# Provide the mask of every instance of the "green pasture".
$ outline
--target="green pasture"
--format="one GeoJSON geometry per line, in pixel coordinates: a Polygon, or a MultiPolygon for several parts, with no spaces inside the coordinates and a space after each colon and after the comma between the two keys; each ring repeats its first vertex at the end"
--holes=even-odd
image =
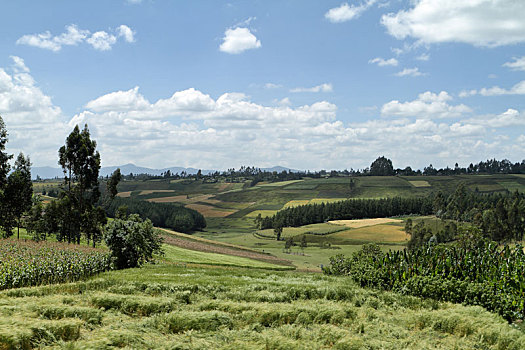
{"type": "Polygon", "coordinates": [[[165,244],[163,245],[164,255],[158,258],[169,263],[185,263],[210,265],[227,266],[233,266],[249,268],[256,268],[276,270],[282,270],[293,269],[293,267],[276,265],[246,258],[228,255],[213,253],[197,251],[185,249],[170,245],[165,244]]]}

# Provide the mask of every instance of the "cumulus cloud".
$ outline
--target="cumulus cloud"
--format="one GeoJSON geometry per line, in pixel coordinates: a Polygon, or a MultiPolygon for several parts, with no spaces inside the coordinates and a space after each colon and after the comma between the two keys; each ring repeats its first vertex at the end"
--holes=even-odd
{"type": "Polygon", "coordinates": [[[505,112],[495,115],[490,115],[478,116],[468,119],[466,122],[473,125],[480,125],[485,127],[496,128],[501,128],[521,126],[525,126],[525,112],[520,112],[517,110],[512,108],[508,108],[505,112]]]}
{"type": "Polygon", "coordinates": [[[483,88],[478,90],[474,89],[470,90],[464,90],[460,92],[459,97],[467,97],[479,94],[483,96],[490,96],[513,95],[525,95],[525,80],[519,82],[510,88],[509,89],[498,87],[500,86],[495,86],[488,88],[483,88]]]}
{"type": "Polygon", "coordinates": [[[131,43],[135,41],[134,35],[134,31],[129,27],[125,25],[120,25],[117,29],[118,35],[119,37],[123,37],[124,38],[126,42],[131,43]]]}
{"type": "Polygon", "coordinates": [[[513,57],[513,62],[507,62],[502,65],[505,67],[507,67],[513,70],[516,70],[525,71],[525,56],[521,56],[523,57],[513,57]]]}
{"type": "Polygon", "coordinates": [[[369,63],[374,63],[378,65],[379,66],[397,66],[399,62],[398,61],[398,60],[394,58],[386,59],[386,60],[380,57],[376,57],[376,58],[369,60],[369,63]]]}
{"type": "Polygon", "coordinates": [[[338,7],[329,9],[325,14],[325,18],[334,23],[339,23],[349,21],[357,18],[370,7],[378,0],[369,0],[359,5],[350,5],[347,3],[343,3],[338,7]]]}
{"type": "Polygon", "coordinates": [[[383,15],[381,22],[387,29],[388,33],[398,39],[412,38],[420,42],[428,44],[450,42],[457,42],[470,44],[483,47],[493,47],[512,44],[525,43],[525,2],[512,0],[486,0],[464,1],[438,0],[415,0],[410,9],[383,15]]]}
{"type": "Polygon", "coordinates": [[[121,25],[113,31],[117,34],[114,35],[105,31],[98,31],[92,34],[89,30],[79,29],[75,24],[66,26],[66,32],[54,36],[48,31],[38,34],[31,34],[25,35],[18,39],[16,43],[20,45],[27,45],[57,52],[61,50],[63,46],[75,46],[84,42],[88,43],[97,50],[105,51],[110,50],[117,41],[117,37],[123,37],[126,42],[134,42],[134,33],[127,25],[121,25]]]}
{"type": "Polygon", "coordinates": [[[50,97],[44,94],[36,84],[22,58],[12,55],[13,65],[7,68],[0,68],[0,113],[6,125],[9,135],[8,152],[16,154],[21,151],[30,155],[33,163],[43,165],[55,165],[57,161],[56,156],[60,142],[64,140],[66,129],[61,109],[54,105],[50,97]]]}
{"type": "Polygon", "coordinates": [[[252,32],[248,28],[242,27],[238,27],[233,29],[230,28],[226,30],[223,38],[223,42],[220,46],[220,51],[225,52],[231,54],[239,54],[247,50],[259,48],[261,47],[261,43],[252,32]]]}
{"type": "Polygon", "coordinates": [[[525,144],[495,136],[491,130],[523,125],[524,112],[512,109],[497,115],[473,116],[468,106],[452,105],[452,97],[446,92],[437,93],[425,92],[414,101],[402,102],[392,101],[383,106],[381,114],[391,117],[374,119],[363,122],[347,123],[339,120],[337,105],[323,100],[292,108],[286,98],[271,106],[256,103],[243,93],[227,92],[215,98],[194,88],[174,92],[166,97],[151,101],[141,94],[138,87],[109,92],[86,103],[84,110],[68,118],[36,84],[22,58],[13,57],[13,65],[7,68],[0,68],[0,112],[6,123],[9,134],[8,152],[13,153],[20,151],[30,155],[36,166],[48,165],[57,166],[57,151],[74,125],[88,123],[92,136],[96,141],[104,165],[115,165],[131,162],[144,166],[159,167],[180,165],[214,169],[224,169],[241,165],[272,166],[276,164],[305,169],[360,168],[368,166],[373,159],[383,154],[394,160],[394,165],[420,167],[428,165],[428,154],[435,154],[433,165],[450,165],[458,161],[467,163],[493,157],[500,158],[521,159],[525,149],[525,144]],[[447,122],[447,117],[459,117],[447,122]]]}
{"type": "Polygon", "coordinates": [[[420,69],[416,67],[414,68],[406,68],[399,72],[393,75],[400,77],[410,76],[411,77],[416,77],[424,75],[423,73],[418,70],[420,69]]]}
{"type": "Polygon", "coordinates": [[[294,93],[307,92],[311,92],[315,93],[320,92],[331,92],[333,91],[333,87],[331,83],[325,83],[312,87],[299,87],[291,89],[290,92],[294,93]]]}
{"type": "Polygon", "coordinates": [[[428,91],[418,95],[420,96],[415,100],[406,102],[401,102],[394,100],[384,104],[381,110],[381,114],[384,116],[411,117],[426,118],[432,119],[437,118],[458,118],[473,111],[467,106],[463,104],[457,105],[451,105],[447,103],[453,99],[446,91],[442,91],[438,94],[428,91]]]}
{"type": "Polygon", "coordinates": [[[114,35],[108,34],[107,32],[103,31],[99,31],[94,33],[86,40],[91,46],[97,50],[104,51],[110,50],[115,43],[116,43],[117,39],[114,35]]]}

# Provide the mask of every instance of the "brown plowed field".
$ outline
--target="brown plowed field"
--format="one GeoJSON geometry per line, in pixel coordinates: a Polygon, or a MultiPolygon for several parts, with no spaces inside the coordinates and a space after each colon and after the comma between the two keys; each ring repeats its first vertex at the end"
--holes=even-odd
{"type": "Polygon", "coordinates": [[[241,257],[248,258],[260,261],[286,266],[290,266],[292,265],[290,261],[278,258],[272,255],[237,249],[201,242],[190,239],[186,239],[175,236],[171,234],[163,234],[164,243],[187,249],[205,252],[208,252],[241,257]]]}

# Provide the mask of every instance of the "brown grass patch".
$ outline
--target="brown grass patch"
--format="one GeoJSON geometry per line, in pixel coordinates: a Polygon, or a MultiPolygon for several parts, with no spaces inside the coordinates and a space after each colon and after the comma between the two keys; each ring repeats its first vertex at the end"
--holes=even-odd
{"type": "Polygon", "coordinates": [[[390,223],[399,223],[404,221],[400,219],[382,218],[375,218],[373,219],[367,219],[345,220],[337,220],[329,221],[329,223],[333,224],[346,226],[352,228],[359,228],[363,227],[376,225],[390,223]]]}
{"type": "Polygon", "coordinates": [[[118,197],[127,198],[131,196],[132,191],[127,191],[125,192],[119,192],[117,195],[118,197]]]}
{"type": "Polygon", "coordinates": [[[396,243],[403,242],[407,241],[409,236],[407,235],[402,227],[393,225],[376,225],[372,226],[368,226],[344,231],[332,234],[331,237],[335,237],[339,238],[348,239],[363,240],[377,242],[389,242],[396,243]]]}
{"type": "Polygon", "coordinates": [[[427,182],[429,181],[423,180],[415,180],[413,181],[408,181],[409,183],[415,187],[431,187],[430,183],[427,182]]]}
{"type": "Polygon", "coordinates": [[[232,214],[236,212],[236,210],[232,210],[218,209],[214,207],[206,205],[193,203],[191,204],[186,205],[186,207],[197,211],[203,215],[205,217],[225,217],[232,214]]]}
{"type": "Polygon", "coordinates": [[[167,193],[176,192],[173,190],[142,190],[139,195],[147,195],[155,193],[167,193]]]}

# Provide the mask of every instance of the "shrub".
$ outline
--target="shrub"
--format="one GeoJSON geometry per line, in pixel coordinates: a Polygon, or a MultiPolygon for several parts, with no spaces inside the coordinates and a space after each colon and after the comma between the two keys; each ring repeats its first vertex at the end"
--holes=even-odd
{"type": "Polygon", "coordinates": [[[142,265],[143,263],[152,259],[154,253],[162,253],[161,248],[162,240],[149,219],[143,221],[138,215],[134,214],[125,219],[116,219],[106,224],[104,240],[111,251],[111,256],[112,262],[115,268],[119,269],[136,267],[142,265]]]}

